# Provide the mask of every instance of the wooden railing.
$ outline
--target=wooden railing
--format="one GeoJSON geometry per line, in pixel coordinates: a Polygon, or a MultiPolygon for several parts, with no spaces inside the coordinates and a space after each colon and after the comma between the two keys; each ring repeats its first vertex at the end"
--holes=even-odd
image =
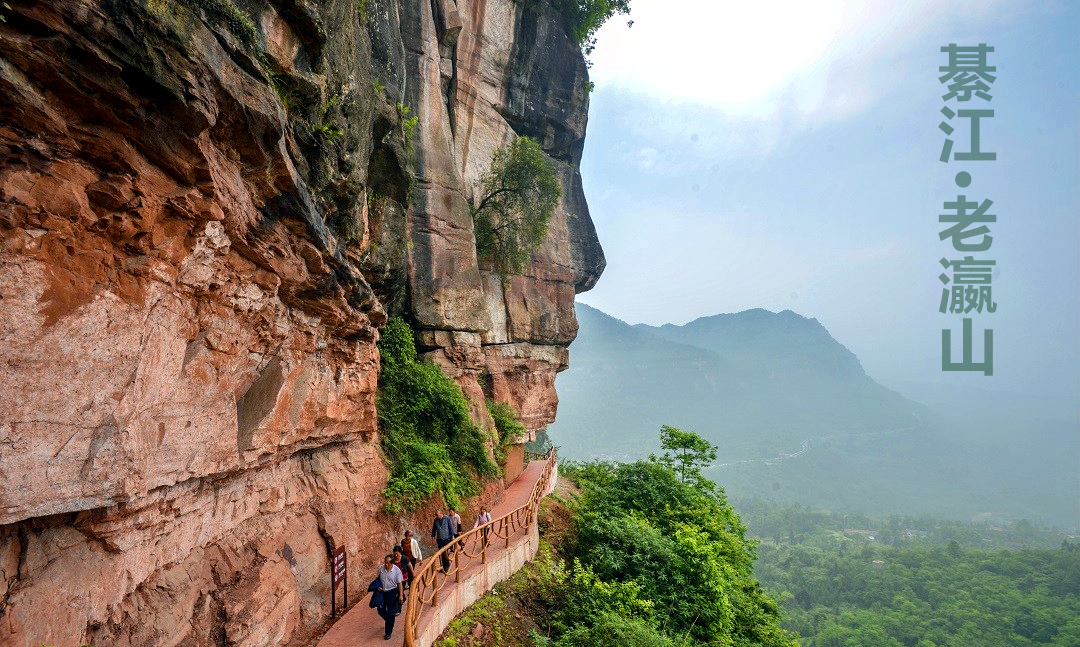
{"type": "Polygon", "coordinates": [[[461,574],[477,560],[482,564],[487,564],[488,548],[500,541],[504,542],[503,548],[509,548],[512,537],[528,533],[536,519],[539,503],[548,490],[557,460],[555,451],[553,447],[540,458],[546,461],[542,474],[533,487],[529,500],[526,504],[484,525],[464,533],[430,557],[425,559],[413,578],[404,615],[404,647],[419,647],[416,642],[417,624],[425,607],[438,605],[441,591],[448,585],[452,586],[461,580],[461,574]],[[445,554],[449,558],[450,568],[444,573],[442,569],[442,559],[445,554]]]}
{"type": "Polygon", "coordinates": [[[546,460],[548,455],[552,450],[554,448],[549,448],[548,452],[534,452],[526,450],[524,452],[524,458],[526,462],[530,462],[536,460],[546,460]]]}

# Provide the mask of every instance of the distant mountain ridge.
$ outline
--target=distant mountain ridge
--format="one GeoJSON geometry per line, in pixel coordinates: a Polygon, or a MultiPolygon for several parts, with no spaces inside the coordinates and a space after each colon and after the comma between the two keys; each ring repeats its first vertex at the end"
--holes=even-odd
{"type": "Polygon", "coordinates": [[[934,494],[917,486],[932,481],[934,473],[959,472],[937,459],[962,453],[926,425],[936,414],[877,383],[866,374],[856,356],[829,334],[819,321],[788,311],[776,313],[761,309],[703,317],[681,326],[632,325],[578,302],[579,335],[571,348],[571,368],[558,376],[559,412],[548,434],[566,458],[632,460],[660,452],[658,432],[663,423],[695,431],[718,446],[717,464],[705,473],[725,487],[734,498],[763,497],[782,502],[854,507],[853,497],[876,496],[872,509],[885,509],[893,501],[929,499],[934,494]]]}
{"type": "Polygon", "coordinates": [[[658,447],[654,436],[661,423],[693,428],[716,441],[725,441],[733,459],[743,459],[796,446],[806,437],[825,432],[863,432],[911,425],[916,415],[928,411],[877,384],[866,374],[855,355],[834,339],[819,322],[788,311],[773,313],[760,309],[701,318],[682,326],[630,325],[585,304],[576,304],[580,331],[571,351],[572,369],[559,377],[560,412],[552,431],[567,431],[563,441],[572,456],[587,458],[598,456],[631,457],[639,441],[658,447]],[[630,447],[615,439],[635,439],[630,447]],[[596,408],[596,401],[618,406],[596,408]],[[613,427],[621,430],[616,434],[604,431],[613,427]]]}
{"type": "Polygon", "coordinates": [[[828,374],[853,378],[867,377],[857,357],[833,338],[817,319],[804,317],[790,310],[775,313],[759,308],[731,314],[721,314],[699,318],[681,326],[667,324],[657,327],[640,324],[634,325],[635,329],[648,332],[669,340],[701,347],[715,352],[735,362],[744,370],[764,369],[769,368],[794,370],[806,374],[823,370],[828,374]],[[773,358],[775,362],[771,367],[759,364],[762,358],[773,358]]]}
{"type": "Polygon", "coordinates": [[[956,518],[1031,518],[1073,526],[1075,493],[1075,464],[1040,446],[1059,447],[1063,429],[1036,424],[1033,420],[977,422],[969,416],[947,418],[880,385],[867,375],[857,357],[815,320],[788,310],[776,313],[761,309],[703,317],[682,325],[631,325],[582,303],[575,304],[580,334],[571,347],[570,369],[558,375],[556,386],[560,401],[557,420],[546,433],[566,458],[634,460],[659,451],[659,429],[663,423],[695,431],[718,446],[718,461],[706,474],[725,487],[734,501],[756,498],[874,513],[920,513],[956,518]]]}

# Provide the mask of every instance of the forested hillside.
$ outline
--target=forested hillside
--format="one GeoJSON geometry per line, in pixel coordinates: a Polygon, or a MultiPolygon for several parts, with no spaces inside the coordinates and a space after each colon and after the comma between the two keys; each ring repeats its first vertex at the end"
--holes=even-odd
{"type": "Polygon", "coordinates": [[[765,593],[753,575],[754,548],[737,513],[730,507],[722,490],[700,475],[700,471],[715,455],[715,449],[697,436],[666,426],[663,438],[664,456],[619,465],[603,462],[563,466],[559,469],[575,483],[573,492],[561,491],[566,498],[548,503],[540,521],[545,543],[537,560],[475,605],[446,632],[438,647],[703,647],[716,644],[731,647],[797,647],[797,636],[780,628],[776,602],[765,593]]]}
{"type": "Polygon", "coordinates": [[[1028,647],[1046,645],[1061,647],[1080,645],[1080,542],[1037,530],[1024,521],[1007,528],[941,522],[926,530],[918,530],[919,520],[896,518],[891,520],[847,519],[850,525],[843,524],[843,516],[791,508],[762,507],[747,517],[765,528],[753,532],[781,539],[765,539],[758,549],[756,572],[766,590],[780,601],[784,627],[799,633],[805,647],[1028,647]],[[993,535],[1004,545],[1048,545],[1057,540],[1057,548],[991,549],[972,547],[995,543],[993,535]]]}

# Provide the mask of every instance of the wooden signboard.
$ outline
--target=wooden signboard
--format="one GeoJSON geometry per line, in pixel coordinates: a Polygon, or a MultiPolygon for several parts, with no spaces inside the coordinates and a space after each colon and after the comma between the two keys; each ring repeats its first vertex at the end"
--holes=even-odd
{"type": "Polygon", "coordinates": [[[348,604],[347,595],[347,556],[345,546],[340,546],[332,553],[331,568],[331,607],[332,617],[336,617],[336,591],[338,584],[344,583],[343,602],[343,610],[347,608],[348,604]]]}

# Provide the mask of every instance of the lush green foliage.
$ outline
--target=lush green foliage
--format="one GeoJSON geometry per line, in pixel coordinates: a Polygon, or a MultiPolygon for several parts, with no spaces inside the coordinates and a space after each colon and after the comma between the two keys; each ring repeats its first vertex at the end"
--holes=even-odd
{"type": "Polygon", "coordinates": [[[383,371],[415,363],[417,356],[412,330],[405,321],[398,317],[391,317],[380,331],[380,338],[377,345],[380,352],[381,364],[383,371]]]}
{"type": "MultiPolygon", "coordinates": [[[[576,629],[588,629],[600,616],[635,618],[651,626],[656,624],[654,601],[643,598],[643,588],[637,581],[604,581],[589,567],[582,564],[580,560],[574,559],[566,580],[565,605],[560,617],[561,624],[571,633],[576,629]]],[[[562,640],[573,644],[577,644],[573,641],[562,640]]]]}
{"type": "Polygon", "coordinates": [[[555,5],[564,18],[564,23],[570,36],[579,44],[587,55],[596,47],[595,34],[607,20],[618,14],[628,14],[630,10],[630,0],[555,0],[555,5]]]}
{"type": "Polygon", "coordinates": [[[575,626],[565,633],[556,644],[548,640],[546,644],[557,647],[609,645],[623,647],[674,647],[678,645],[692,644],[685,641],[676,642],[656,628],[654,624],[635,616],[606,612],[589,617],[589,623],[575,626]]]}
{"type": "Polygon", "coordinates": [[[536,559],[497,588],[480,610],[452,627],[436,647],[701,647],[705,645],[796,647],[796,636],[780,628],[776,604],[764,594],[751,573],[755,552],[736,513],[726,503],[722,490],[695,476],[684,482],[671,466],[654,459],[621,465],[599,462],[560,465],[560,472],[581,486],[581,494],[567,503],[556,495],[543,501],[540,517],[541,545],[536,559]],[[478,621],[486,628],[483,639],[469,634],[478,621]],[[488,640],[487,628],[500,637],[488,640]]]}
{"type": "MultiPolygon", "coordinates": [[[[568,469],[585,491],[575,509],[575,538],[571,552],[585,575],[562,616],[564,635],[557,644],[561,647],[598,644],[594,642],[577,642],[577,636],[592,636],[584,629],[612,614],[640,622],[672,640],[685,640],[689,644],[789,646],[796,644],[792,635],[780,629],[776,604],[764,594],[752,575],[754,549],[736,512],[727,504],[723,491],[699,476],[700,463],[678,463],[684,472],[676,473],[674,457],[624,464],[592,463],[568,469]],[[598,609],[583,599],[602,591],[600,584],[616,588],[621,606],[610,601],[598,609]]],[[[693,433],[672,429],[680,438],[692,440],[693,433]]],[[[602,592],[601,601],[615,594],[602,592]]]]}
{"type": "Polygon", "coordinates": [[[661,425],[661,447],[665,450],[664,455],[658,460],[673,469],[683,482],[707,487],[706,483],[698,483],[702,478],[700,470],[710,465],[717,457],[717,447],[693,432],[688,432],[669,425],[661,425]]]}
{"type": "Polygon", "coordinates": [[[561,197],[561,189],[552,163],[548,160],[538,142],[528,137],[519,137],[494,153],[489,171],[480,179],[480,189],[472,207],[478,256],[493,263],[496,270],[503,273],[522,274],[528,261],[543,241],[551,217],[561,197]]]}
{"type": "Polygon", "coordinates": [[[794,639],[779,629],[776,604],[765,595],[752,577],[753,547],[744,537],[745,529],[720,490],[705,486],[706,482],[686,483],[667,465],[655,460],[615,466],[592,464],[590,471],[601,472],[599,480],[585,472],[586,496],[578,517],[575,553],[602,581],[635,582],[641,589],[641,598],[653,602],[668,636],[689,636],[695,643],[743,645],[794,645],[794,639]]]}
{"type": "Polygon", "coordinates": [[[418,361],[412,331],[404,321],[394,317],[384,326],[379,343],[382,362],[377,400],[379,426],[382,434],[382,447],[391,464],[391,477],[385,493],[387,510],[394,513],[415,508],[428,496],[439,492],[448,506],[459,506],[464,498],[477,493],[476,476],[493,476],[499,471],[488,455],[487,444],[488,434],[472,422],[467,401],[456,383],[442,373],[439,367],[418,361]]]}
{"type": "Polygon", "coordinates": [[[516,411],[508,404],[488,399],[486,402],[489,413],[492,418],[498,437],[496,445],[496,459],[500,462],[505,461],[505,451],[506,447],[521,440],[526,432],[526,427],[520,420],[516,411]]]}
{"type": "MultiPolygon", "coordinates": [[[[830,520],[818,525],[804,508],[782,522],[795,525],[790,536],[798,543],[760,546],[757,571],[762,583],[782,601],[786,628],[800,632],[807,647],[879,646],[884,647],[1027,647],[1037,645],[1080,645],[1080,548],[1067,542],[1057,549],[987,550],[969,548],[943,534],[905,529],[892,537],[899,547],[882,544],[887,523],[874,522],[874,535],[838,532],[830,520]]],[[[964,526],[941,523],[946,529],[964,526]]]]}

